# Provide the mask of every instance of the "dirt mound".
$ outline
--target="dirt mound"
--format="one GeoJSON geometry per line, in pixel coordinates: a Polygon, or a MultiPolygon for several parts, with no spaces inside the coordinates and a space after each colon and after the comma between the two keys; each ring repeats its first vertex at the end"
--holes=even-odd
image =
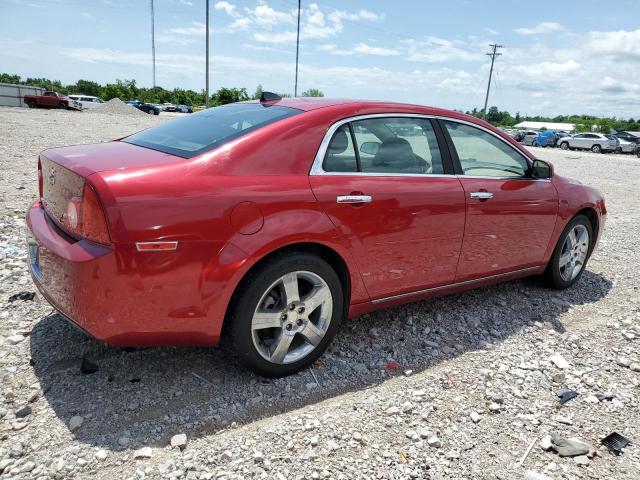
{"type": "Polygon", "coordinates": [[[85,110],[85,113],[92,114],[124,115],[146,116],[147,114],[136,108],[123,102],[119,98],[114,98],[101,105],[90,109],[85,110]]]}

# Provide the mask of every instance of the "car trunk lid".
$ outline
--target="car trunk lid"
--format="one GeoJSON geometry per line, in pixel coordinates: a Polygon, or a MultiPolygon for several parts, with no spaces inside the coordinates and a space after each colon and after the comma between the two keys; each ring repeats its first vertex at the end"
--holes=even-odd
{"type": "Polygon", "coordinates": [[[172,155],[118,141],[100,144],[80,145],[46,150],[40,154],[41,182],[41,201],[47,213],[62,226],[65,224],[68,206],[72,199],[82,198],[86,178],[95,173],[103,171],[123,171],[171,163],[181,160],[172,155]]]}

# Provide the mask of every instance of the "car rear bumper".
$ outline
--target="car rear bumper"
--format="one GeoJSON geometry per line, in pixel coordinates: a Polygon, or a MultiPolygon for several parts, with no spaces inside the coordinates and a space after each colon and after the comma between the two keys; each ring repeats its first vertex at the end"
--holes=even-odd
{"type": "MultiPolygon", "coordinates": [[[[216,261],[224,246],[207,242],[182,243],[176,252],[138,252],[134,245],[123,244],[107,247],[84,240],[71,239],[54,224],[40,205],[35,203],[27,213],[27,241],[32,278],[39,291],[55,309],[93,337],[116,346],[195,345],[214,345],[218,342],[223,319],[230,294],[226,287],[229,271],[233,270],[233,265],[227,270],[216,261]]],[[[231,251],[241,258],[244,252],[231,251]]]]}

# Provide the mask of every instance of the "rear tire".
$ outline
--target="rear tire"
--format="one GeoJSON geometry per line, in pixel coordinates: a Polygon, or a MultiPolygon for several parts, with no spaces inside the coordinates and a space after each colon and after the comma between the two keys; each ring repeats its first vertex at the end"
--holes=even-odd
{"type": "Polygon", "coordinates": [[[577,215],[567,225],[560,236],[551,258],[543,275],[544,280],[547,285],[555,289],[566,289],[578,281],[584,272],[592,251],[593,227],[589,219],[583,215],[577,215]]]}
{"type": "Polygon", "coordinates": [[[304,251],[273,257],[245,278],[239,287],[230,310],[229,323],[231,340],[241,362],[256,373],[270,377],[279,377],[294,373],[312,364],[324,351],[336,333],[345,314],[344,293],[338,276],[331,266],[321,258],[304,251]]]}
{"type": "Polygon", "coordinates": [[[591,151],[594,153],[601,153],[601,147],[598,145],[594,145],[591,147],[591,151]]]}
{"type": "Polygon", "coordinates": [[[29,102],[27,103],[28,107],[29,108],[37,108],[37,104],[34,102],[29,102]]]}

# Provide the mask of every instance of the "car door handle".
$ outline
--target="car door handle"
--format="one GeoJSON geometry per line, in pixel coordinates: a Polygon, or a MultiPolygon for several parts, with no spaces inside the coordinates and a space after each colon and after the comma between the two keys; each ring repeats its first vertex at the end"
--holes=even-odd
{"type": "Polygon", "coordinates": [[[470,194],[470,198],[476,198],[482,200],[487,200],[493,198],[493,193],[489,192],[482,191],[478,192],[471,192],[470,194]]]}
{"type": "Polygon", "coordinates": [[[372,197],[368,195],[344,195],[342,196],[337,196],[336,201],[340,204],[348,204],[369,203],[372,201],[372,197]]]}

